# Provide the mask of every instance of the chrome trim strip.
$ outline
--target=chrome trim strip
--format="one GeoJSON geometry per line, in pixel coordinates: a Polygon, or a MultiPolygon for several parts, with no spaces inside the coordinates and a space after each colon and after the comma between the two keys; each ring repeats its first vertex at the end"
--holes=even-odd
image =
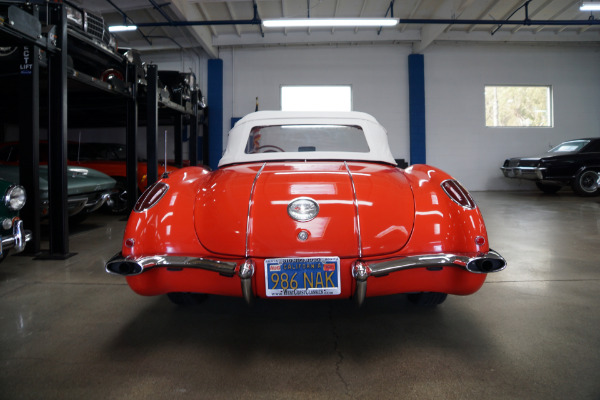
{"type": "Polygon", "coordinates": [[[222,261],[202,258],[179,256],[169,256],[163,255],[145,256],[136,258],[128,257],[123,257],[121,253],[118,253],[106,263],[105,268],[106,272],[119,275],[138,275],[149,269],[157,267],[190,268],[196,268],[216,272],[228,276],[234,276],[237,262],[222,261]],[[137,267],[134,273],[119,273],[110,268],[115,267],[122,263],[131,264],[137,267]]]}
{"type": "Polygon", "coordinates": [[[245,254],[246,258],[249,257],[249,246],[250,224],[250,216],[251,210],[253,203],[254,192],[257,180],[265,167],[267,163],[265,161],[257,173],[254,179],[251,189],[248,208],[247,219],[246,241],[245,242],[245,254]]]}
{"type": "Polygon", "coordinates": [[[360,259],[362,256],[362,241],[361,236],[360,221],[358,203],[355,185],[351,171],[350,171],[346,161],[343,162],[350,178],[353,195],[353,201],[355,209],[356,215],[357,232],[358,240],[358,255],[360,259]]]}

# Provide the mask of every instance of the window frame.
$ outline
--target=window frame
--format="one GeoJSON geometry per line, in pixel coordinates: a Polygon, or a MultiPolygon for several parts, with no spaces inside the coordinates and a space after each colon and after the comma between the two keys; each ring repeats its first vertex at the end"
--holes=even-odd
{"type": "Polygon", "coordinates": [[[529,129],[543,129],[554,128],[554,90],[553,86],[548,84],[484,84],[484,125],[486,128],[520,129],[524,128],[529,129]],[[488,125],[487,94],[488,88],[547,88],[546,108],[547,106],[546,113],[549,114],[547,118],[548,124],[546,125],[488,125]]]}

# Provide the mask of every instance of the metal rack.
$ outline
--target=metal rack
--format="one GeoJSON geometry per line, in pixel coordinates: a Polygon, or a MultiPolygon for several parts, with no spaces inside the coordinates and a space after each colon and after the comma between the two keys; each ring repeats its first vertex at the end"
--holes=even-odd
{"type": "MultiPolygon", "coordinates": [[[[40,258],[61,259],[70,257],[67,203],[67,138],[68,116],[67,112],[69,95],[100,103],[106,102],[119,105],[109,118],[103,115],[103,120],[109,120],[126,128],[127,163],[127,193],[137,193],[137,134],[140,121],[140,104],[144,105],[141,119],[147,126],[147,144],[148,184],[158,180],[158,162],[157,147],[159,118],[172,119],[175,130],[175,160],[180,166],[182,161],[182,125],[187,121],[190,126],[189,152],[191,165],[197,165],[197,135],[198,117],[197,92],[193,92],[192,107],[187,107],[159,97],[157,90],[157,66],[149,64],[145,96],[141,96],[135,72],[135,65],[123,61],[128,77],[123,88],[76,70],[68,65],[68,36],[66,10],[62,3],[29,2],[25,9],[11,4],[5,17],[0,17],[0,42],[21,47],[27,62],[19,66],[18,91],[18,102],[13,102],[17,107],[20,143],[20,180],[28,195],[28,201],[21,214],[27,228],[32,230],[33,237],[26,250],[30,254],[37,254],[40,258]],[[52,211],[49,217],[49,251],[40,251],[40,222],[39,155],[40,121],[44,116],[48,120],[49,160],[49,200],[52,211]],[[41,7],[46,7],[48,19],[55,28],[52,37],[43,35],[38,15],[41,7]],[[45,108],[47,115],[40,115],[40,97],[45,108]],[[40,60],[42,53],[46,60],[40,60]]],[[[135,196],[128,196],[128,208],[132,210],[136,200],[135,196]]]]}

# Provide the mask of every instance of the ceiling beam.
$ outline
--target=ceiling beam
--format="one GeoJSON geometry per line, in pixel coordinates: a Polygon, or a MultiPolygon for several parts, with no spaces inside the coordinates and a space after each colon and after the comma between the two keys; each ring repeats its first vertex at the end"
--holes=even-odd
{"type": "MultiPolygon", "coordinates": [[[[413,53],[420,53],[426,49],[436,38],[446,30],[449,24],[437,24],[433,25],[425,25],[421,30],[421,40],[413,45],[413,53]]],[[[453,14],[453,0],[444,0],[434,13],[433,18],[451,18],[453,14]]]]}
{"type": "MultiPolygon", "coordinates": [[[[488,15],[494,7],[498,4],[500,0],[496,0],[491,3],[488,6],[478,17],[477,19],[481,19],[488,16],[488,15]]],[[[467,33],[471,33],[474,30],[476,26],[475,23],[468,28],[467,33]]]]}
{"type": "MultiPolygon", "coordinates": [[[[552,16],[551,19],[553,19],[557,18],[562,14],[568,10],[575,5],[579,3],[579,0],[574,0],[567,4],[561,9],[552,16]]],[[[545,26],[541,26],[535,30],[535,34],[543,30],[545,26]]]]}
{"type": "MultiPolygon", "coordinates": [[[[194,25],[189,27],[189,29],[192,34],[200,44],[201,48],[207,53],[210,58],[218,58],[218,51],[212,44],[212,37],[209,26],[198,26],[194,25]]],[[[184,21],[195,20],[203,20],[201,13],[194,3],[186,0],[171,0],[170,5],[180,19],[184,21]]]]}
{"type": "MultiPolygon", "coordinates": [[[[263,37],[257,33],[252,34],[246,33],[240,38],[234,33],[220,35],[214,38],[214,45],[220,47],[308,46],[312,45],[335,46],[352,46],[361,44],[370,45],[394,43],[398,44],[402,43],[409,44],[419,43],[421,36],[417,30],[408,30],[404,32],[391,29],[384,29],[379,36],[376,30],[361,29],[357,34],[350,30],[337,29],[333,38],[329,30],[313,30],[309,37],[305,31],[288,31],[286,36],[283,31],[271,32],[263,37]]],[[[521,32],[517,35],[513,35],[506,31],[500,31],[492,36],[486,31],[476,31],[469,35],[456,31],[441,34],[436,40],[440,41],[457,42],[514,44],[523,43],[529,44],[534,43],[557,43],[557,35],[550,30],[535,34],[521,32]]],[[[598,43],[598,35],[586,31],[583,35],[573,31],[560,34],[560,42],[564,44],[580,44],[585,45],[598,43]]]]}
{"type": "MultiPolygon", "coordinates": [[[[417,0],[412,9],[408,17],[409,18],[414,18],[414,16],[418,10],[423,0],[417,0]]],[[[400,29],[400,32],[402,32],[406,29],[407,25],[406,24],[402,24],[402,20],[400,20],[400,24],[402,25],[400,29]]]]}
{"type": "MultiPolygon", "coordinates": [[[[532,18],[536,16],[539,13],[547,6],[555,0],[546,0],[546,2],[538,7],[537,9],[531,12],[529,12],[529,17],[532,18]]],[[[512,30],[511,33],[514,34],[520,30],[523,26],[518,26],[512,30]]]]}
{"type": "MultiPolygon", "coordinates": [[[[229,1],[227,1],[226,4],[227,9],[232,20],[236,20],[237,19],[231,5],[229,1]]],[[[239,38],[240,36],[241,38],[241,33],[239,25],[234,25],[235,30],[239,38]]]]}
{"type": "MultiPolygon", "coordinates": [[[[365,8],[366,10],[367,0],[363,0],[363,3],[359,14],[359,18],[362,18],[364,14],[365,8]]],[[[354,31],[354,33],[357,33],[359,29],[357,26],[354,31]]]]}

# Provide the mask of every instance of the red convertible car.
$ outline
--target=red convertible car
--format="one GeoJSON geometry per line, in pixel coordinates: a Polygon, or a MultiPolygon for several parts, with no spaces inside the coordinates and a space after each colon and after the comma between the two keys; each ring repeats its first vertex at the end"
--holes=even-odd
{"type": "Polygon", "coordinates": [[[404,170],[397,167],[388,146],[386,130],[371,116],[360,112],[332,113],[261,111],[249,115],[240,120],[230,132],[228,145],[216,171],[190,167],[174,171],[150,187],[142,194],[129,218],[121,251],[105,264],[108,272],[125,276],[130,287],[140,295],[167,295],[176,303],[191,303],[206,294],[242,296],[250,303],[255,297],[301,299],[354,298],[360,305],[367,297],[404,293],[415,303],[433,305],[443,302],[448,294],[469,295],[480,289],[488,274],[505,268],[506,262],[498,253],[490,249],[483,219],[477,206],[465,188],[445,172],[428,165],[414,165],[404,170]]]}

